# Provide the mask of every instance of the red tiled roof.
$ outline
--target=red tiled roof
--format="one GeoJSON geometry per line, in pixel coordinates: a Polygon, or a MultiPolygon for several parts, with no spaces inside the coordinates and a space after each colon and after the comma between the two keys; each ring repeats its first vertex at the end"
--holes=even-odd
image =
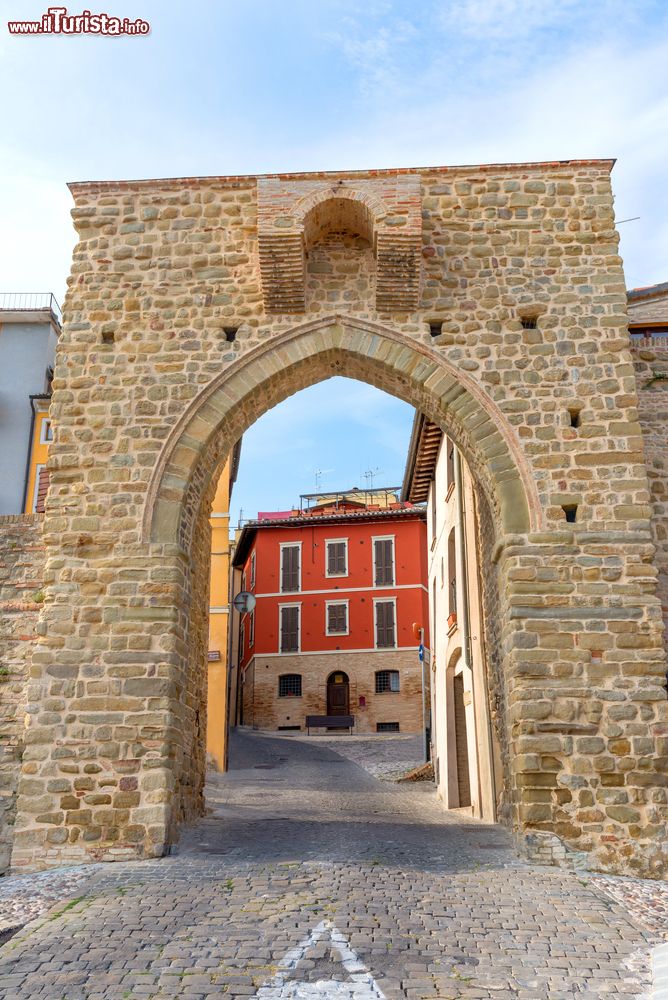
{"type": "Polygon", "coordinates": [[[257,530],[275,527],[293,527],[297,528],[321,524],[386,520],[398,520],[415,518],[426,520],[426,509],[421,506],[407,505],[399,508],[383,510],[365,510],[361,511],[311,515],[250,521],[243,528],[239,538],[233,560],[233,566],[240,566],[245,562],[253,538],[257,530]]]}

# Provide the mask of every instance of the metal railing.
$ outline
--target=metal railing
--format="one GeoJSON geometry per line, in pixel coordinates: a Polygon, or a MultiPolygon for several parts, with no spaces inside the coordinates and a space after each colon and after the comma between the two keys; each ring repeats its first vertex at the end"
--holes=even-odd
{"type": "Polygon", "coordinates": [[[648,347],[664,349],[668,348],[668,327],[659,327],[655,328],[633,328],[629,331],[630,335],[631,345],[637,347],[648,347]]]}
{"type": "Polygon", "coordinates": [[[59,325],[62,325],[62,311],[53,293],[23,293],[8,292],[0,294],[0,311],[12,311],[12,312],[49,310],[59,325]]]}

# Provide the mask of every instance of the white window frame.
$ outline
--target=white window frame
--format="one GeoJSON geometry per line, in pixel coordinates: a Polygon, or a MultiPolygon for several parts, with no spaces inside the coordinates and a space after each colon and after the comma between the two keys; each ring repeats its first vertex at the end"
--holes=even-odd
{"type": "Polygon", "coordinates": [[[254,646],[255,626],[255,609],[249,613],[249,648],[252,648],[254,646]]]}
{"type": "Polygon", "coordinates": [[[398,649],[398,630],[397,607],[397,597],[383,597],[381,598],[373,598],[373,617],[374,639],[374,649],[383,651],[386,650],[398,649]],[[379,647],[377,639],[377,628],[376,605],[379,603],[390,603],[394,603],[394,637],[395,641],[393,646],[387,646],[379,647]]]}
{"type": "Polygon", "coordinates": [[[349,599],[325,600],[325,634],[332,637],[345,636],[350,635],[349,604],[349,599]],[[344,605],[346,609],[346,630],[341,632],[329,632],[329,614],[328,610],[331,605],[344,605]]]}
{"type": "Polygon", "coordinates": [[[391,535],[372,536],[371,540],[372,546],[372,585],[374,589],[386,589],[396,586],[396,534],[389,534],[391,535]],[[392,583],[388,584],[377,585],[375,581],[376,579],[376,558],[375,541],[385,541],[392,540],[392,583]]]}
{"type": "Polygon", "coordinates": [[[347,538],[329,538],[325,539],[325,577],[330,578],[341,578],[349,576],[349,539],[347,538]],[[345,546],[345,571],[342,573],[330,573],[328,570],[329,561],[328,554],[328,547],[330,543],[335,544],[339,544],[343,543],[345,546]]]}
{"type": "Polygon", "coordinates": [[[32,503],[32,512],[35,513],[37,506],[40,482],[40,472],[46,467],[46,463],[40,463],[35,465],[34,475],[35,475],[33,492],[32,503]]]}
{"type": "Polygon", "coordinates": [[[279,591],[283,594],[296,594],[301,592],[302,588],[302,541],[294,542],[283,542],[279,543],[279,548],[280,552],[279,557],[279,591]],[[284,591],[282,586],[283,582],[283,549],[296,546],[299,550],[299,563],[298,586],[297,591],[284,591]]]}
{"type": "Polygon", "coordinates": [[[251,555],[250,566],[250,589],[253,590],[255,589],[256,581],[256,552],[254,549],[251,555]]]}
{"type": "Polygon", "coordinates": [[[40,444],[48,444],[52,442],[53,438],[52,420],[48,417],[41,421],[40,432],[40,444]],[[51,436],[47,438],[47,429],[51,429],[51,436]]]}
{"type": "Polygon", "coordinates": [[[286,656],[295,655],[301,652],[302,624],[302,613],[301,615],[302,602],[286,602],[278,605],[278,654],[286,656]],[[282,608],[296,607],[299,609],[298,620],[298,638],[297,649],[283,652],[282,649],[282,608]]]}
{"type": "Polygon", "coordinates": [[[245,652],[245,623],[243,620],[240,624],[239,645],[239,660],[241,664],[244,660],[245,652]]]}

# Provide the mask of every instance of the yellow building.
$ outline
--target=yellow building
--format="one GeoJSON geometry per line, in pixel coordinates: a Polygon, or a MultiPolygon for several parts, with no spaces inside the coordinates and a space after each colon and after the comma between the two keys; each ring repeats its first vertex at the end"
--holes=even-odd
{"type": "Polygon", "coordinates": [[[52,439],[52,427],[49,415],[50,394],[42,394],[30,396],[33,414],[24,500],[24,513],[44,512],[44,501],[48,484],[48,475],[46,468],[49,444],[52,439]]]}
{"type": "Polygon", "coordinates": [[[208,688],[207,703],[207,751],[221,771],[225,769],[226,749],[228,681],[227,668],[228,630],[230,614],[229,601],[230,551],[229,524],[229,507],[233,486],[237,475],[241,446],[241,440],[235,446],[219,480],[210,516],[211,532],[211,557],[208,688]]]}

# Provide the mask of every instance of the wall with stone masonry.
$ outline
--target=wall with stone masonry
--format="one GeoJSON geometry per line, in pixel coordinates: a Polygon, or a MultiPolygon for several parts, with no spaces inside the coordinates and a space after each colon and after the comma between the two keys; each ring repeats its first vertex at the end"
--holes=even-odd
{"type": "Polygon", "coordinates": [[[401,732],[419,732],[422,726],[421,709],[421,672],[415,649],[390,651],[355,653],[342,651],[335,656],[313,654],[285,655],[270,657],[254,656],[246,687],[248,700],[243,721],[255,728],[273,730],[287,726],[298,726],[304,730],[306,715],[327,715],[327,679],[333,671],[343,671],[348,674],[350,712],[355,718],[355,731],[359,733],[376,733],[378,722],[399,722],[401,732]],[[375,672],[379,670],[398,670],[400,675],[400,692],[375,693],[375,672]],[[278,697],[279,676],[294,673],[302,675],[302,697],[278,697]]]}
{"type": "Polygon", "coordinates": [[[484,494],[493,524],[502,621],[499,627],[510,824],[521,834],[558,836],[569,851],[586,852],[592,867],[654,875],[664,870],[666,739],[665,661],[650,521],[652,511],[637,408],[637,385],[628,339],[624,280],[616,242],[608,161],[575,162],[261,178],[213,178],[73,185],[73,216],[78,232],[53,385],[54,440],[50,453],[51,489],[45,514],[45,597],[32,666],[24,770],[31,783],[19,797],[13,864],[27,867],[161,854],[173,839],[178,821],[200,809],[191,724],[202,698],[205,605],[200,524],[212,482],[236,439],[266,409],[308,384],[339,373],[366,380],[418,406],[458,444],[484,494]],[[316,232],[303,247],[308,213],[279,208],[344,198],[360,203],[374,231],[374,280],[359,278],[362,260],[346,275],[316,232]],[[521,739],[541,744],[531,767],[545,782],[539,815],[526,788],[521,739]],[[334,271],[308,272],[308,263],[328,256],[334,271]],[[580,428],[571,427],[569,409],[582,406],[580,428]],[[577,504],[576,523],[566,522],[567,504],[577,504]],[[39,706],[65,700],[46,715],[39,706]]]}
{"type": "MultiPolygon", "coordinates": [[[[0,875],[9,867],[25,729],[26,689],[30,664],[30,652],[36,637],[36,628],[41,607],[44,551],[41,539],[41,518],[36,515],[0,516],[0,875]]],[[[44,703],[40,709],[47,713],[52,706],[44,703]]],[[[60,707],[57,698],[53,707],[60,707]]],[[[29,781],[29,771],[23,781],[29,781]]]]}

